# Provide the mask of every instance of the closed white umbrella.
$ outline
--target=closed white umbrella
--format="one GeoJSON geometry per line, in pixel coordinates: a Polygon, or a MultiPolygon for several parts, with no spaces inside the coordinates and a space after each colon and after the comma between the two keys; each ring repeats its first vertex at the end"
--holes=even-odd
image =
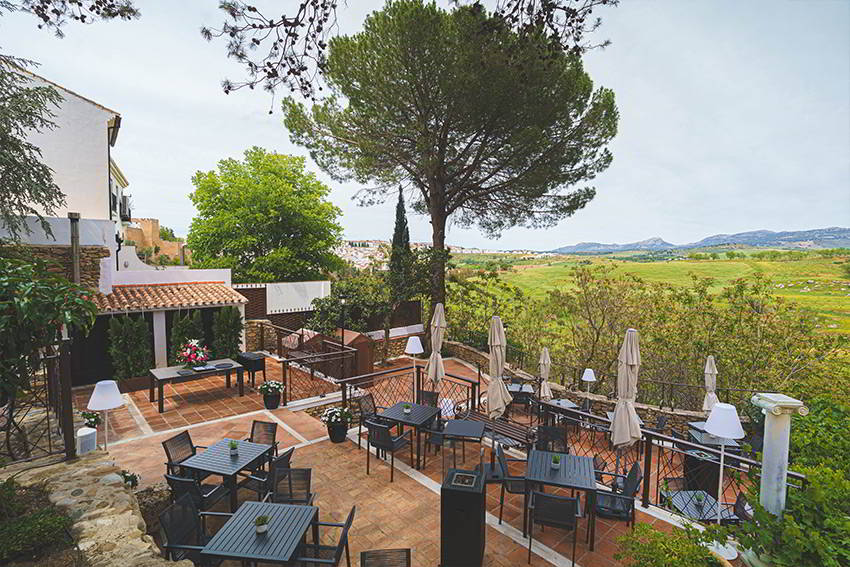
{"type": "Polygon", "coordinates": [[[540,399],[545,400],[551,400],[553,396],[551,388],[548,382],[551,365],[551,361],[548,348],[544,347],[541,352],[539,363],[539,372],[541,380],[541,383],[539,395],[540,399]]]}
{"type": "Polygon", "coordinates": [[[706,393],[704,398],[703,407],[703,411],[710,411],[719,400],[716,394],[716,383],[717,371],[714,356],[710,354],[707,358],[704,373],[705,371],[705,385],[706,393]]]}
{"type": "Polygon", "coordinates": [[[444,366],[441,354],[442,344],[446,329],[446,321],[443,303],[438,303],[435,307],[430,326],[431,330],[431,353],[427,365],[427,375],[434,385],[435,390],[439,391],[440,386],[445,374],[444,366]]]}
{"type": "Polygon", "coordinates": [[[488,341],[490,352],[489,368],[490,382],[488,389],[488,413],[490,418],[495,418],[502,415],[512,400],[512,397],[508,391],[502,379],[506,355],[506,340],[503,326],[501,320],[498,316],[492,316],[488,341]]]}
{"type": "Polygon", "coordinates": [[[615,408],[610,430],[612,444],[618,448],[632,445],[641,438],[640,422],[634,406],[637,392],[637,380],[641,362],[640,357],[638,331],[634,329],[628,329],[618,357],[617,384],[618,399],[615,408]]]}

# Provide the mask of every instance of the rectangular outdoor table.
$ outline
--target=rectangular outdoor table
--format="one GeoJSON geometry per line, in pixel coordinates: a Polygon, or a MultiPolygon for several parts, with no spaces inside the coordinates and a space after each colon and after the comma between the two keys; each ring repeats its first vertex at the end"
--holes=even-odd
{"type": "Polygon", "coordinates": [[[420,469],[420,444],[421,436],[420,429],[435,419],[441,411],[436,407],[406,402],[399,402],[391,407],[384,410],[378,414],[378,417],[393,421],[403,426],[406,425],[414,427],[416,434],[416,459],[415,468],[420,469]],[[403,408],[406,405],[410,405],[411,409],[410,413],[404,413],[403,408]]]}
{"type": "Polygon", "coordinates": [[[164,385],[168,382],[177,382],[195,379],[203,376],[218,375],[222,373],[226,373],[226,387],[231,388],[231,372],[236,369],[239,395],[244,396],[243,367],[232,359],[225,358],[208,361],[206,365],[211,366],[222,365],[222,367],[201,371],[189,371],[184,365],[150,369],[149,400],[152,404],[155,400],[154,390],[158,392],[158,413],[164,413],[164,385]]]}
{"type": "Polygon", "coordinates": [[[568,399],[564,398],[563,399],[543,400],[539,400],[543,411],[543,420],[544,424],[550,424],[551,420],[550,418],[552,414],[562,414],[564,413],[558,410],[569,409],[578,409],[579,406],[568,399]]]}
{"type": "Polygon", "coordinates": [[[310,506],[257,502],[251,501],[243,503],[202,549],[200,554],[203,559],[217,559],[286,564],[292,560],[299,544],[312,524],[314,542],[318,544],[318,527],[314,522],[318,517],[318,507],[310,506]],[[256,534],[254,520],[261,515],[269,516],[268,531],[263,534],[256,534]]]}
{"type": "MultiPolygon", "coordinates": [[[[612,411],[607,411],[606,414],[609,420],[613,422],[614,416],[614,412],[612,411]]],[[[642,419],[638,414],[638,419],[640,423],[641,428],[645,425],[642,419]]]]}
{"type": "MultiPolygon", "coordinates": [[[[485,426],[484,422],[469,420],[448,420],[445,423],[442,433],[444,439],[454,440],[458,440],[462,442],[469,441],[476,441],[480,443],[483,438],[485,430],[485,426]]],[[[457,468],[456,457],[456,449],[453,445],[453,466],[457,468]]],[[[465,460],[465,450],[464,452],[464,462],[465,460]]]]}
{"type": "MultiPolygon", "coordinates": [[[[682,490],[680,491],[672,491],[669,496],[672,506],[683,515],[693,520],[711,522],[716,522],[717,516],[717,503],[716,498],[706,491],[698,490],[682,490]],[[702,494],[704,498],[702,509],[697,505],[696,494],[702,494]]],[[[726,520],[736,520],[737,518],[733,511],[731,506],[723,506],[721,509],[721,521],[726,520]]]]}
{"type": "Polygon", "coordinates": [[[509,383],[505,385],[507,389],[510,393],[517,393],[534,394],[534,389],[531,384],[522,383],[522,384],[509,383]]]}
{"type": "Polygon", "coordinates": [[[533,485],[546,485],[583,491],[587,494],[586,507],[590,533],[590,550],[595,549],[595,511],[597,487],[592,457],[567,454],[532,449],[528,456],[525,475],[526,487],[523,509],[523,537],[527,535],[528,512],[528,500],[533,485]],[[559,469],[554,469],[550,466],[553,455],[561,456],[559,469]]]}
{"type": "Polygon", "coordinates": [[[725,445],[727,449],[732,448],[740,448],[740,444],[736,440],[725,438],[719,438],[704,431],[704,422],[690,422],[691,428],[689,432],[692,438],[698,443],[702,445],[708,445],[718,447],[721,445],[725,445]],[[702,427],[694,427],[694,424],[698,424],[701,423],[702,427]]]}
{"type": "Polygon", "coordinates": [[[180,466],[187,469],[220,476],[228,487],[230,492],[230,509],[232,513],[237,507],[237,474],[243,470],[256,468],[265,460],[270,459],[274,449],[273,445],[259,444],[237,439],[239,453],[234,458],[230,454],[229,444],[232,439],[223,439],[201,452],[197,453],[181,462],[180,466]]]}

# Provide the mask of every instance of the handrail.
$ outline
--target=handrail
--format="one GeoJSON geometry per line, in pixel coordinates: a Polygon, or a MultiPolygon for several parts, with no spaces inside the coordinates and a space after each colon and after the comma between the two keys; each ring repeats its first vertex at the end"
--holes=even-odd
{"type": "Polygon", "coordinates": [[[393,368],[360,375],[337,380],[337,384],[347,384],[356,380],[361,380],[394,373],[399,373],[410,370],[415,370],[416,366],[410,365],[411,366],[393,368]]]}

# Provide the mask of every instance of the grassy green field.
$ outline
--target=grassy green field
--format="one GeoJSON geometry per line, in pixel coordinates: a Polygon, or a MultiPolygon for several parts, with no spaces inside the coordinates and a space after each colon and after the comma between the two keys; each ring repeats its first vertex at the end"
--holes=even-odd
{"type": "Polygon", "coordinates": [[[850,333],[850,280],[842,272],[842,259],[813,257],[791,261],[766,261],[749,258],[729,260],[684,260],[649,262],[632,262],[597,256],[560,256],[541,258],[507,255],[459,255],[452,260],[460,267],[481,267],[487,262],[498,261],[509,263],[511,268],[500,273],[504,280],[518,286],[533,297],[542,297],[548,290],[569,288],[571,271],[579,262],[612,263],[621,273],[632,273],[648,281],[668,283],[674,285],[687,285],[692,275],[715,278],[717,288],[735,279],[760,272],[770,277],[777,295],[796,302],[821,314],[827,319],[823,324],[826,329],[850,333]]]}

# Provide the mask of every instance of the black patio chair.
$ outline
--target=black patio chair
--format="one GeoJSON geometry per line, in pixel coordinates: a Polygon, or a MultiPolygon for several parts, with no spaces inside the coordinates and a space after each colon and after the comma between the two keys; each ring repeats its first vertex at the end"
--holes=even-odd
{"type": "Polygon", "coordinates": [[[524,495],[526,486],[524,471],[521,475],[514,475],[510,473],[509,466],[510,463],[526,463],[525,459],[507,458],[505,455],[504,450],[501,444],[497,443],[495,445],[496,459],[494,463],[487,462],[483,463],[483,475],[485,484],[501,484],[500,499],[499,522],[501,525],[502,519],[505,493],[524,495]]]}
{"type": "Polygon", "coordinates": [[[359,411],[358,430],[358,447],[361,447],[361,439],[362,429],[366,422],[367,421],[386,423],[386,421],[378,418],[377,414],[378,410],[387,409],[382,406],[376,406],[374,400],[372,393],[366,393],[356,399],[359,411]]]}
{"type": "Polygon", "coordinates": [[[435,391],[425,390],[417,390],[417,397],[420,405],[435,407],[439,407],[438,402],[439,392],[435,391]]]}
{"type": "Polygon", "coordinates": [[[731,509],[735,517],[733,518],[721,518],[721,524],[738,524],[742,522],[748,522],[752,520],[753,516],[753,511],[744,492],[738,492],[735,502],[722,502],[721,505],[726,509],[731,509]]]}
{"type": "Polygon", "coordinates": [[[367,421],[367,475],[370,473],[370,463],[371,447],[375,447],[377,453],[379,451],[390,453],[391,466],[390,481],[393,482],[394,476],[394,456],[396,452],[409,445],[410,451],[411,464],[414,463],[413,444],[411,441],[411,429],[398,436],[393,436],[390,431],[390,425],[371,421],[367,421]]]}
{"type": "Polygon", "coordinates": [[[255,420],[252,423],[251,435],[247,438],[245,440],[253,443],[271,445],[274,447],[274,454],[278,455],[278,444],[276,440],[277,423],[255,420]]]}
{"type": "Polygon", "coordinates": [[[262,499],[268,492],[272,491],[272,480],[274,472],[278,469],[286,471],[290,469],[292,456],[295,448],[291,447],[272,460],[269,471],[261,470],[254,471],[241,480],[238,485],[239,488],[245,488],[257,492],[258,500],[262,499]]]}
{"type": "Polygon", "coordinates": [[[269,491],[263,499],[264,502],[270,502],[282,504],[311,505],[317,495],[312,490],[311,481],[312,469],[306,468],[275,468],[272,474],[272,484],[269,491]]]}
{"type": "Polygon", "coordinates": [[[221,564],[221,560],[214,561],[201,558],[200,552],[210,538],[206,535],[204,524],[201,519],[206,516],[213,516],[230,517],[230,513],[199,511],[189,494],[184,494],[159,514],[162,546],[166,559],[177,561],[187,559],[191,561],[196,565],[208,567],[221,564]]]}
{"type": "MultiPolygon", "coordinates": [[[[188,431],[184,431],[162,442],[167,459],[166,465],[168,474],[180,476],[187,476],[183,469],[179,464],[197,453],[197,449],[206,449],[206,447],[194,444],[188,431]]],[[[209,473],[199,474],[199,480],[203,480],[209,473]]]]}
{"type": "Polygon", "coordinates": [[[669,419],[669,415],[661,413],[658,413],[656,419],[656,423],[654,427],[646,427],[644,428],[659,434],[664,434],[666,430],[669,419]]]}
{"type": "Polygon", "coordinates": [[[535,448],[539,450],[565,453],[569,453],[569,445],[566,438],[566,428],[558,426],[541,426],[537,427],[535,443],[535,448]]]}
{"type": "Polygon", "coordinates": [[[411,567],[411,549],[396,549],[374,550],[365,551],[361,552],[360,563],[360,567],[411,567]]]}
{"type": "Polygon", "coordinates": [[[206,511],[212,508],[216,503],[229,494],[229,489],[222,484],[210,484],[200,483],[197,479],[165,474],[165,478],[169,486],[171,494],[171,502],[175,502],[184,495],[188,495],[199,510],[206,511]]]}
{"type": "Polygon", "coordinates": [[[445,423],[439,414],[421,431],[424,435],[425,451],[423,451],[423,468],[425,468],[426,458],[430,448],[434,447],[435,453],[441,451],[444,446],[444,440],[443,431],[445,423]]]}
{"type": "Polygon", "coordinates": [[[575,565],[578,524],[578,519],[582,516],[579,498],[572,498],[532,491],[529,507],[528,554],[528,563],[531,563],[532,545],[532,532],[535,524],[546,527],[552,527],[573,532],[572,547],[572,564],[575,565]]]}
{"type": "Polygon", "coordinates": [[[353,506],[345,523],[313,522],[313,526],[341,528],[341,535],[336,545],[325,545],[313,543],[302,543],[296,550],[296,559],[287,565],[295,567],[315,567],[319,565],[324,565],[332,567],[337,567],[340,563],[343,553],[345,554],[347,567],[351,567],[348,539],[351,526],[353,522],[357,506],[353,506]]]}
{"type": "Polygon", "coordinates": [[[634,462],[627,476],[611,473],[601,472],[602,476],[620,477],[624,479],[622,492],[596,492],[596,514],[602,517],[624,521],[629,525],[633,525],[635,517],[635,499],[643,478],[643,474],[639,462],[634,462]]]}

